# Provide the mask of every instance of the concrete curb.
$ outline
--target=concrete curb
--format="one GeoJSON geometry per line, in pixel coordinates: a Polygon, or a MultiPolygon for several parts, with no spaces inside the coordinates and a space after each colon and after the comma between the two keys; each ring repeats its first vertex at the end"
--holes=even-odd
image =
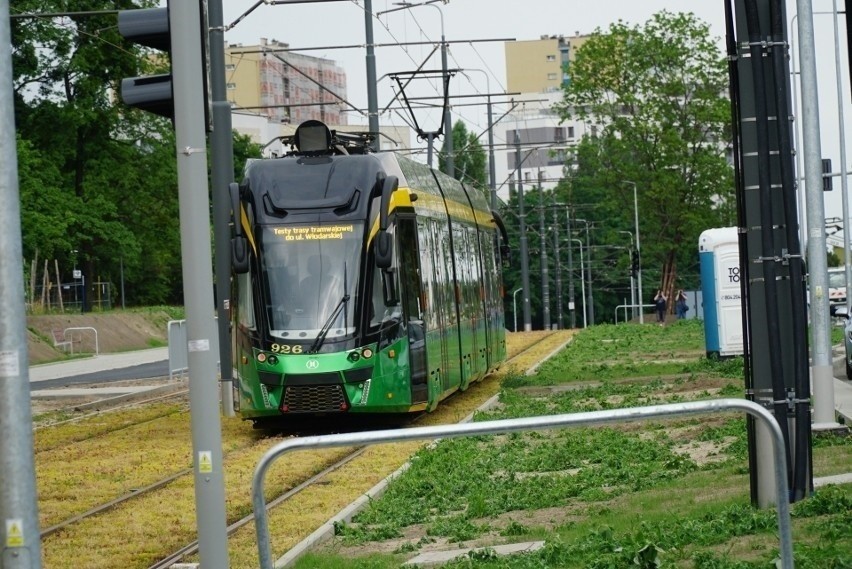
{"type": "MultiPolygon", "coordinates": [[[[274,568],[279,569],[292,566],[296,561],[314,547],[334,537],[335,525],[341,521],[348,522],[358,513],[368,505],[371,500],[381,497],[387,489],[391,481],[402,474],[411,466],[411,462],[407,461],[402,466],[373,487],[303,540],[294,546],[274,563],[274,568]]],[[[470,414],[460,421],[460,423],[470,423],[477,412],[489,410],[499,402],[499,394],[491,397],[470,414]]],[[[569,339],[538,362],[531,370],[537,369],[540,364],[551,358],[565,347],[572,340],[569,339]]],[[[433,440],[426,448],[432,447],[441,440],[433,440]]],[[[531,374],[529,369],[527,375],[531,374]]]]}

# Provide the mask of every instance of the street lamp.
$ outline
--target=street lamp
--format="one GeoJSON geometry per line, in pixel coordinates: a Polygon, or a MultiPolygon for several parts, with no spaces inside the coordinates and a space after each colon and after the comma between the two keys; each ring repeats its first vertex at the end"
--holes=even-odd
{"type": "Polygon", "coordinates": [[[513,292],[513,305],[514,327],[514,331],[517,332],[518,330],[517,318],[516,297],[517,293],[523,290],[521,286],[513,292]]]}
{"type": "Polygon", "coordinates": [[[583,219],[575,218],[575,221],[580,222],[585,224],[586,238],[586,258],[588,269],[588,300],[589,322],[592,326],[595,323],[592,284],[591,259],[590,236],[590,222],[583,219]]]}
{"type": "Polygon", "coordinates": [[[491,97],[490,80],[489,75],[485,70],[474,68],[469,68],[466,70],[461,70],[462,75],[467,71],[478,71],[485,75],[487,87],[487,111],[489,158],[489,180],[491,207],[492,211],[497,209],[496,183],[496,165],[494,151],[493,126],[493,119],[491,97]]]}
{"type": "MultiPolygon", "coordinates": [[[[586,328],[587,326],[586,308],[585,287],[584,280],[585,279],[581,278],[581,296],[583,303],[583,327],[586,328]]],[[[583,254],[583,245],[582,240],[572,238],[570,241],[579,243],[580,257],[580,263],[581,277],[583,274],[584,269],[583,254]]]]}
{"type": "Polygon", "coordinates": [[[635,239],[637,259],[637,284],[638,294],[639,316],[640,325],[644,323],[644,316],[642,307],[644,300],[642,285],[641,254],[641,250],[639,228],[638,203],[637,185],[634,181],[624,180],[622,184],[629,184],[633,186],[634,208],[635,239]]]}
{"type": "Polygon", "coordinates": [[[628,235],[630,239],[630,258],[631,264],[629,274],[630,272],[631,309],[632,318],[636,318],[636,310],[635,285],[632,263],[634,252],[634,238],[631,232],[621,230],[619,233],[628,235]]]}

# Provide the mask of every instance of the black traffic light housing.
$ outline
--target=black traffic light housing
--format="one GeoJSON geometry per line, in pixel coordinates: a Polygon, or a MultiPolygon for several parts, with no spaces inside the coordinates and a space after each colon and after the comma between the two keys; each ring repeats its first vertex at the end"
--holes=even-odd
{"type": "MultiPolygon", "coordinates": [[[[124,10],[118,12],[118,32],[126,39],[144,46],[171,53],[170,36],[169,9],[159,8],[124,10]]],[[[173,119],[174,111],[172,80],[171,73],[155,75],[127,78],[121,80],[121,98],[126,105],[173,119]]]]}

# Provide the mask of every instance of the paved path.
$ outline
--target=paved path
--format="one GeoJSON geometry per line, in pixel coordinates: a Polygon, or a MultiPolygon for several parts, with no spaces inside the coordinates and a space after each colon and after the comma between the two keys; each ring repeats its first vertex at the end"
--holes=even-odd
{"type": "Polygon", "coordinates": [[[168,360],[168,347],[161,347],[152,349],[101,355],[83,358],[77,358],[60,362],[34,366],[30,366],[29,371],[30,382],[35,383],[50,380],[77,376],[161,362],[168,360]]]}

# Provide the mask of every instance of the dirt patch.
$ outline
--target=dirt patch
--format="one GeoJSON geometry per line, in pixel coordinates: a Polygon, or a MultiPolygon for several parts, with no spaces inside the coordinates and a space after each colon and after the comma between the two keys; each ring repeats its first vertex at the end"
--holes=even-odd
{"type": "Polygon", "coordinates": [[[167,345],[167,328],[170,317],[166,311],[134,312],[115,311],[107,313],[67,314],[27,316],[27,332],[29,363],[33,365],[66,359],[70,356],[66,351],[54,345],[54,330],[59,336],[74,341],[74,352],[95,353],[95,337],[97,337],[97,350],[101,353],[111,353],[143,349],[167,345]]]}

